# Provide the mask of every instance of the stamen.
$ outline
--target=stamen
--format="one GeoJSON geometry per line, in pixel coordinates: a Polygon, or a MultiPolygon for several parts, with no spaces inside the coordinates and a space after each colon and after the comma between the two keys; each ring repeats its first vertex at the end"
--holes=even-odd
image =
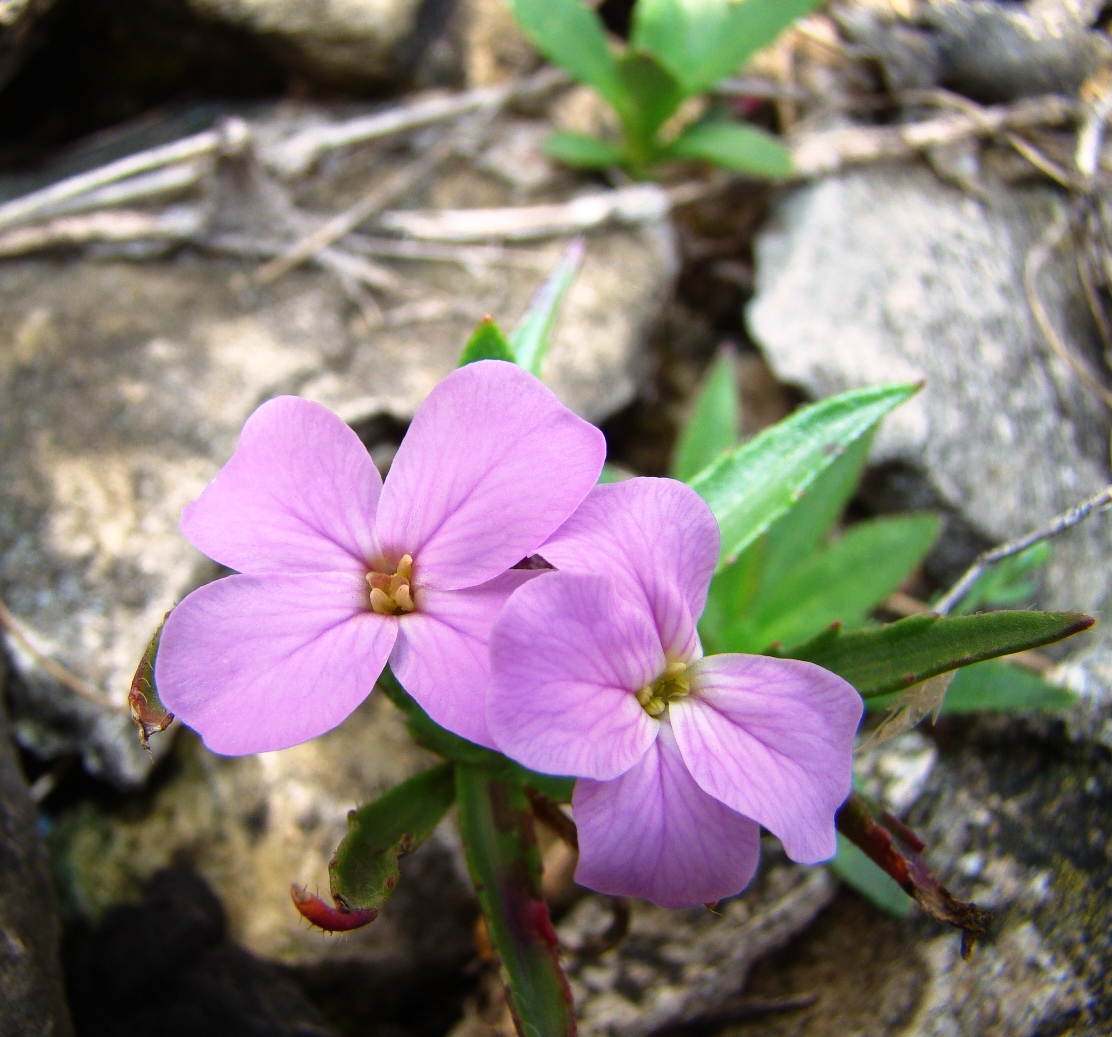
{"type": "Polygon", "coordinates": [[[376,614],[396,616],[412,612],[415,608],[413,592],[410,582],[413,572],[413,560],[411,555],[405,554],[399,561],[393,575],[372,570],[366,577],[370,589],[369,602],[371,608],[376,614]]]}
{"type": "Polygon", "coordinates": [[[686,697],[690,692],[690,681],[681,675],[686,668],[686,664],[677,662],[669,663],[664,673],[651,684],[644,687],[636,693],[637,700],[648,715],[655,718],[664,713],[670,703],[686,697]]]}

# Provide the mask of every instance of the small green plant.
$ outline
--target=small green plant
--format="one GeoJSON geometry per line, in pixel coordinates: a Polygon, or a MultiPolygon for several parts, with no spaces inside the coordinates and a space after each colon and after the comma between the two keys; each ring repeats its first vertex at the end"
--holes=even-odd
{"type": "MultiPolygon", "coordinates": [[[[949,634],[938,638],[925,654],[945,656],[949,638],[966,653],[973,640],[959,631],[960,619],[917,616],[881,628],[869,618],[920,565],[940,533],[939,518],[925,513],[879,517],[854,523],[838,534],[834,532],[864,470],[873,431],[870,427],[816,477],[792,508],[719,570],[712,583],[699,630],[706,651],[770,653],[815,660],[838,669],[837,641],[875,659],[888,655],[887,668],[899,669],[897,639],[886,638],[885,632],[903,631],[905,647],[949,626],[949,634]]],[[[716,461],[737,448],[741,410],[732,357],[723,353],[709,371],[674,452],[671,476],[699,484],[716,461]]],[[[957,669],[941,707],[941,714],[1048,712],[1070,707],[1075,695],[1002,658],[991,658],[957,669]]],[[[974,613],[1029,604],[1037,590],[1037,572],[1049,561],[1051,546],[1042,542],[984,572],[955,609],[954,616],[996,624],[999,638],[1007,612],[974,613]]],[[[830,865],[839,876],[877,906],[898,916],[909,913],[913,900],[860,849],[840,834],[838,855],[830,865]]],[[[903,692],[895,690],[870,696],[866,684],[886,679],[883,668],[868,664],[853,682],[864,695],[870,713],[896,706],[903,692]]],[[[918,649],[904,654],[911,670],[918,664],[918,649]]]]}
{"type": "Polygon", "coordinates": [[[616,112],[623,132],[619,142],[573,132],[555,132],[545,144],[548,155],[569,165],[584,168],[622,167],[639,176],[661,161],[670,159],[703,160],[724,168],[770,177],[788,176],[792,168],[789,152],[772,134],[715,112],[689,126],[675,129],[670,121],[686,100],[708,93],[724,78],[734,74],[749,57],[772,41],[797,18],[817,7],[821,0],[637,0],[628,46],[613,45],[599,16],[580,0],[510,0],[510,5],[522,28],[542,53],[578,81],[595,89],[616,112]]]}

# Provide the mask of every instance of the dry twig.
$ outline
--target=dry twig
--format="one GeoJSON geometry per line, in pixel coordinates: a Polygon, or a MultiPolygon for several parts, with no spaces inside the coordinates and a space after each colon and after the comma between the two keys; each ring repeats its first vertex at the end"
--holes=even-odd
{"type": "Polygon", "coordinates": [[[0,257],[12,257],[59,247],[85,245],[97,243],[125,243],[142,241],[184,243],[193,239],[204,227],[204,215],[199,208],[190,206],[174,206],[160,212],[138,211],[104,211],[75,216],[61,217],[41,224],[16,228],[0,235],[0,257]]]}
{"type": "Polygon", "coordinates": [[[168,166],[191,161],[207,155],[240,153],[250,140],[250,131],[243,119],[227,119],[219,127],[158,147],[140,152],[81,174],[70,177],[0,205],[0,229],[16,226],[83,195],[135,176],[168,166]]]}
{"type": "Polygon", "coordinates": [[[94,702],[99,706],[122,711],[123,707],[109,701],[107,697],[63,666],[40,651],[30,639],[20,623],[1,599],[0,601],[0,625],[7,629],[14,639],[41,669],[61,684],[79,696],[94,702]]]}
{"type": "MultiPolygon", "coordinates": [[[[976,110],[967,106],[954,113],[899,126],[849,126],[802,136],[791,144],[796,179],[813,179],[839,172],[846,167],[880,161],[909,158],[928,150],[976,137],[989,137],[1009,131],[1067,124],[1076,118],[1078,104],[1071,98],[1055,95],[1023,99],[1015,104],[986,107],[976,110]]],[[[937,92],[929,94],[937,100],[937,92]]]]}
{"type": "Polygon", "coordinates": [[[935,604],[932,611],[940,615],[946,615],[958,605],[981,575],[993,564],[1020,553],[1035,544],[1059,535],[1087,518],[1092,514],[1112,507],[1112,484],[1092,497],[1057,516],[1045,525],[1027,535],[1014,539],[981,554],[957,582],[935,604]]]}

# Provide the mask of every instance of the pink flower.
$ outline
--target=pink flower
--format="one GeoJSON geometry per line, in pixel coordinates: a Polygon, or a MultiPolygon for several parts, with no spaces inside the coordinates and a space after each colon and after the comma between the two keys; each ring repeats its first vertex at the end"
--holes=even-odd
{"type": "Polygon", "coordinates": [[[508,362],[482,361],[457,370],[439,384],[418,409],[384,483],[355,433],[325,407],[291,396],[265,402],[246,423],[235,454],[183,516],[182,531],[201,551],[238,573],[195,590],[169,615],[156,659],[156,680],[165,706],[201,733],[209,748],[224,754],[243,754],[289,747],[324,733],[344,720],[368,695],[388,659],[398,679],[436,721],[465,738],[491,746],[482,708],[489,673],[487,647],[490,629],[509,594],[536,573],[512,570],[570,516],[597,479],[606,449],[601,433],[567,409],[536,379],[508,362]]]}
{"type": "Polygon", "coordinates": [[[636,479],[597,488],[539,552],[560,571],[543,574],[513,594],[492,631],[488,723],[500,750],[535,771],[578,776],[572,805],[581,842],[577,882],[607,894],[641,896],[668,908],[692,906],[734,895],[747,885],[758,866],[760,825],[779,836],[790,858],[812,864],[835,855],[834,814],[851,789],[851,746],[864,707],[855,689],[839,677],[810,663],[733,653],[704,658],[696,629],[719,552],[719,529],[707,505],[684,484],[666,479],[636,479]]]}

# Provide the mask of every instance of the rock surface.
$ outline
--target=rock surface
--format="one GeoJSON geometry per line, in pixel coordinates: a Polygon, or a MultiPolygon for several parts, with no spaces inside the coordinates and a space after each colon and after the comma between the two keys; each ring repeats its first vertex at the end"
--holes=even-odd
{"type": "MultiPolygon", "coordinates": [[[[60,931],[57,903],[32,801],[11,738],[5,705],[0,697],[0,1033],[5,1037],[66,1037],[72,1032],[58,959],[60,931]]],[[[7,668],[0,655],[0,677],[7,668]]]]}
{"type": "MultiPolygon", "coordinates": [[[[595,958],[572,953],[566,968],[576,1004],[580,1032],[588,1037],[642,1037],[702,1022],[740,992],[755,961],[781,947],[807,926],[832,900],[837,884],[826,869],[797,867],[766,845],[760,876],[744,894],[721,904],[716,910],[669,911],[641,901],[633,902],[630,933],[618,947],[595,958]]],[[[601,898],[591,897],[579,904],[557,928],[562,942],[573,949],[607,929],[608,913],[601,898]]]]}
{"type": "Polygon", "coordinates": [[[142,796],[112,806],[84,801],[55,818],[49,842],[64,906],[70,917],[95,921],[114,905],[138,899],[144,886],[163,868],[188,865],[213,888],[225,907],[229,940],[258,955],[293,966],[347,968],[371,975],[380,987],[461,966],[472,954],[473,897],[457,847],[454,827],[446,823],[418,852],[403,861],[398,891],[374,924],[338,939],[308,926],[290,903],[291,882],[328,896],[327,864],[346,830],[348,812],[434,761],[412,743],[394,707],[377,692],[345,724],[319,739],[284,751],[243,758],[218,757],[206,751],[192,735],[182,733],[164,772],[142,796]]]}
{"type": "MultiPolygon", "coordinates": [[[[816,397],[875,382],[926,378],[926,389],[887,421],[876,443],[875,498],[889,507],[940,506],[953,516],[947,537],[963,549],[938,561],[941,571],[964,563],[977,547],[1023,533],[1107,484],[1108,417],[1040,337],[1022,286],[1024,260],[1054,218],[1059,199],[1042,188],[994,192],[990,203],[969,198],[916,167],[881,167],[833,179],[787,195],[757,246],[757,296],[748,313],[750,328],[778,375],[816,397]]],[[[1112,870],[1108,791],[1112,786],[1112,679],[1105,627],[1069,646],[1074,653],[1052,676],[1079,693],[1080,703],[1063,717],[949,721],[939,729],[938,752],[927,771],[913,768],[918,794],[897,804],[928,844],[927,860],[956,894],[995,911],[996,920],[968,963],[960,961],[958,937],[920,919],[903,924],[901,966],[867,996],[900,1008],[880,1026],[852,982],[833,981],[822,995],[848,1020],[841,1033],[936,1037],[975,1033],[1003,1037],[1105,1033],[1112,1018],[1108,899],[1112,870]]],[[[1099,517],[1057,540],[1038,604],[1106,615],[1112,599],[1112,523],[1099,517]]],[[[847,894],[828,923],[821,923],[782,962],[816,960],[822,949],[845,945],[871,911],[847,894]]],[[[1064,267],[1041,286],[1056,326],[1085,348],[1093,342],[1083,303],[1064,267]]],[[[825,1032],[819,1008],[778,1022],[769,1032],[797,1037],[825,1032]]],[[[759,993],[785,989],[764,978],[759,993]]],[[[813,974],[801,965],[794,982],[813,974]]]]}
{"type": "MultiPolygon", "coordinates": [[[[924,391],[885,420],[876,444],[874,462],[894,467],[884,502],[893,507],[940,507],[961,519],[945,538],[958,547],[948,566],[964,565],[979,547],[1021,535],[1108,484],[1108,416],[1045,342],[1032,318],[1023,285],[1023,261],[1052,221],[1059,199],[1043,188],[994,193],[991,202],[980,201],[942,183],[927,168],[879,167],[833,178],[788,194],[757,242],[757,295],[748,312],[749,328],[778,376],[816,398],[876,382],[926,380],[924,391]]],[[[1107,560],[1112,550],[1112,522],[1097,518],[1057,540],[1040,602],[1044,607],[1083,610],[1102,617],[1112,600],[1107,560]]],[[[1064,274],[1041,287],[1060,327],[1082,345],[1093,335],[1080,293],[1064,274]]]]}
{"type": "MultiPolygon", "coordinates": [[[[46,756],[80,751],[89,770],[122,787],[140,784],[150,769],[122,707],[137,658],[166,609],[216,572],[177,532],[178,516],[233,451],[242,422],[261,401],[280,393],[298,393],[324,403],[355,424],[383,415],[404,423],[436,382],[451,370],[478,317],[490,312],[511,328],[563,248],[559,241],[516,247],[494,264],[411,262],[393,265],[409,296],[373,329],[338,281],[322,273],[300,268],[261,292],[248,288],[243,263],[189,253],[151,261],[28,260],[0,262],[0,581],[6,602],[39,652],[67,667],[94,690],[84,698],[63,687],[10,635],[16,673],[13,700],[17,732],[23,744],[46,756]]],[[[569,296],[548,362],[548,381],[565,402],[589,419],[599,420],[633,399],[641,376],[645,340],[669,294],[676,259],[666,223],[593,234],[583,271],[569,296]]],[[[473,159],[460,158],[403,202],[417,207],[504,205],[538,191],[560,195],[575,183],[551,175],[511,184],[507,169],[521,169],[524,144],[539,139],[521,120],[506,120],[473,159]]],[[[407,151],[393,148],[384,160],[365,149],[331,157],[303,188],[307,208],[344,207],[360,197],[385,163],[410,161],[407,151]]],[[[232,170],[223,204],[239,233],[275,232],[273,214],[246,205],[245,188],[232,170]]]]}
{"type": "Polygon", "coordinates": [[[395,79],[412,72],[418,58],[445,23],[453,5],[449,0],[329,0],[308,4],[300,0],[189,0],[190,6],[203,18],[220,21],[261,37],[286,64],[310,73],[314,79],[355,88],[379,80],[395,79]]]}

